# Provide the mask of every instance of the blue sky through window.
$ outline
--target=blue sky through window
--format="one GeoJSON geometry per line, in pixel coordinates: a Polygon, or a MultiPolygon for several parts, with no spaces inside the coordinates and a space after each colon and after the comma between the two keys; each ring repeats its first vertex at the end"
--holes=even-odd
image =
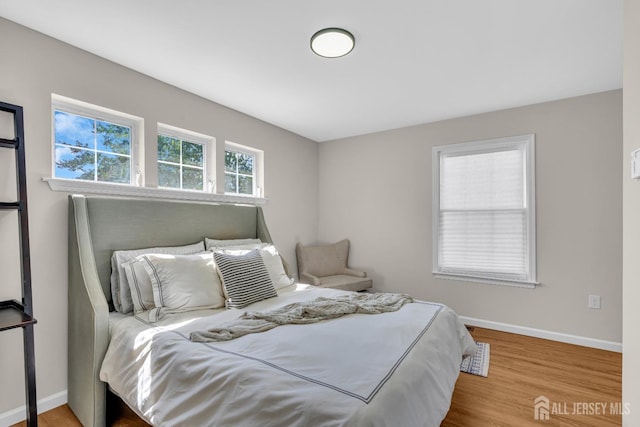
{"type": "Polygon", "coordinates": [[[62,111],[54,111],[55,158],[55,176],[61,178],[111,182],[130,183],[131,151],[130,143],[131,139],[131,128],[62,111]]]}

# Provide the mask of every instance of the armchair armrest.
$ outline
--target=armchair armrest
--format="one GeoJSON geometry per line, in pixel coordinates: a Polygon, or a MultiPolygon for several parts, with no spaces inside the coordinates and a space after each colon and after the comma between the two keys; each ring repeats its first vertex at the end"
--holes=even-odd
{"type": "Polygon", "coordinates": [[[317,286],[321,284],[320,280],[318,277],[311,275],[307,273],[301,273],[300,276],[300,281],[304,283],[306,283],[317,286]]]}
{"type": "Polygon", "coordinates": [[[367,277],[367,273],[363,271],[355,270],[347,267],[343,270],[343,274],[348,275],[359,277],[363,277],[361,278],[367,277]]]}

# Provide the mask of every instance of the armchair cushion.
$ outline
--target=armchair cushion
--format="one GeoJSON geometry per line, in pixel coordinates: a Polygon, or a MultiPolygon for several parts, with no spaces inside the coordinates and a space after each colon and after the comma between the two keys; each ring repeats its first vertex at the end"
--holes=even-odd
{"type": "Polygon", "coordinates": [[[350,291],[361,291],[372,287],[372,280],[365,277],[357,277],[349,275],[333,275],[331,276],[327,276],[320,278],[320,286],[350,291]]]}

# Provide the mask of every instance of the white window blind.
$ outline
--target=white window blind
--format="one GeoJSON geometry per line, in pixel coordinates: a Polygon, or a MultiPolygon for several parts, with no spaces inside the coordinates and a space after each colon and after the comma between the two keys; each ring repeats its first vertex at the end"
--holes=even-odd
{"type": "Polygon", "coordinates": [[[478,279],[482,281],[528,285],[535,284],[535,217],[533,175],[534,135],[434,147],[434,273],[466,279],[478,279]]]}

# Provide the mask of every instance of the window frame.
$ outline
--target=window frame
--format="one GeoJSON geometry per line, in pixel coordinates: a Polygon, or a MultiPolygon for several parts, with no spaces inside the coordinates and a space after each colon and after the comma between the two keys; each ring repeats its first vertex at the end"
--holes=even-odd
{"type": "MultiPolygon", "coordinates": [[[[224,195],[243,197],[262,197],[264,193],[262,176],[263,158],[263,151],[250,147],[227,141],[226,140],[224,149],[225,161],[226,161],[226,151],[250,155],[254,157],[252,181],[252,194],[247,194],[236,192],[226,192],[226,173],[230,173],[226,171],[226,163],[223,161],[223,172],[225,179],[222,184],[222,188],[225,188],[224,195]]],[[[235,172],[236,177],[242,175],[236,172],[235,172]]],[[[241,174],[244,176],[249,176],[245,174],[241,174]]]]}
{"type": "MultiPolygon", "coordinates": [[[[138,186],[142,185],[141,161],[143,157],[141,153],[143,144],[142,139],[144,124],[144,120],[140,117],[58,95],[52,93],[51,114],[51,178],[59,180],[90,183],[98,185],[138,186]],[[67,113],[97,121],[102,121],[121,126],[131,128],[130,143],[130,178],[129,183],[80,179],[60,177],[56,176],[56,148],[57,144],[56,137],[55,117],[56,111],[67,113]]],[[[97,147],[87,151],[101,152],[97,147]]]]}
{"type": "MultiPolygon", "coordinates": [[[[182,159],[180,164],[172,162],[161,161],[156,154],[156,169],[158,174],[158,189],[180,191],[203,192],[214,192],[215,188],[214,183],[215,183],[216,167],[215,154],[216,150],[215,146],[216,142],[215,138],[210,136],[191,131],[162,123],[157,123],[156,142],[156,152],[157,154],[157,140],[160,135],[180,140],[181,142],[186,142],[198,144],[203,146],[203,188],[200,190],[182,188],[182,159]],[[159,167],[160,163],[174,164],[180,166],[180,188],[160,186],[159,167]]],[[[186,165],[188,168],[193,166],[186,165]]]]}
{"type": "Polygon", "coordinates": [[[234,143],[233,147],[243,147],[257,154],[256,175],[259,195],[245,195],[223,194],[224,187],[218,189],[217,182],[224,178],[224,165],[219,156],[224,155],[224,144],[216,145],[216,138],[164,124],[156,123],[169,129],[182,130],[188,134],[187,140],[200,136],[209,141],[205,163],[209,165],[206,172],[206,186],[204,191],[157,187],[157,178],[145,171],[146,160],[153,160],[154,156],[151,152],[157,149],[157,133],[145,128],[144,119],[136,116],[60,95],[51,93],[50,150],[50,174],[41,178],[49,185],[51,191],[70,193],[97,194],[112,196],[137,197],[148,198],[261,206],[266,204],[268,200],[262,196],[264,178],[263,151],[234,143]],[[56,146],[55,133],[55,110],[57,110],[131,127],[131,166],[130,183],[123,183],[55,177],[55,150],[56,146]],[[146,154],[145,148],[152,150],[146,154]]]}
{"type": "Polygon", "coordinates": [[[535,134],[523,135],[460,143],[437,146],[432,147],[432,235],[433,275],[437,278],[448,279],[531,288],[537,286],[536,239],[535,154],[535,134]],[[447,271],[440,268],[440,190],[441,160],[444,155],[469,155],[512,150],[515,149],[522,150],[524,157],[523,165],[524,181],[524,210],[526,214],[526,225],[527,276],[524,280],[509,278],[500,278],[498,273],[492,277],[491,274],[484,275],[473,272],[468,273],[447,271]]]}

